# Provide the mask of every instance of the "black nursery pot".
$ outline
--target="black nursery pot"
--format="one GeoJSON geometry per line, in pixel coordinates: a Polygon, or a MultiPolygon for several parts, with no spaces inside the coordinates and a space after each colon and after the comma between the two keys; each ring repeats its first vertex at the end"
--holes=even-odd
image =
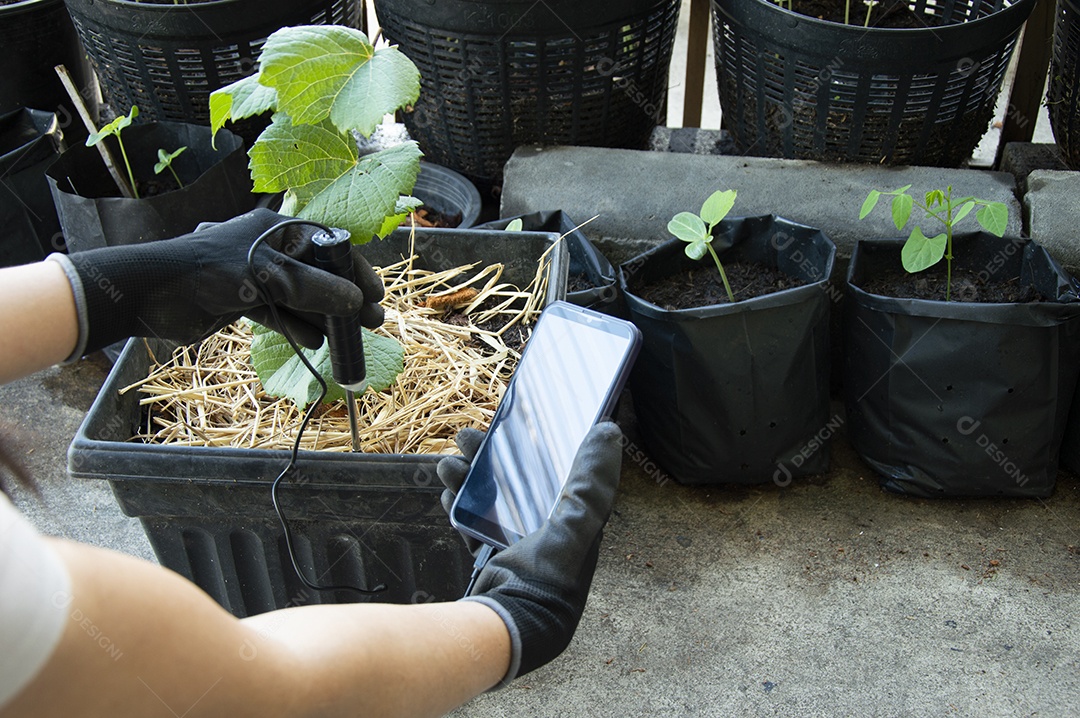
{"type": "Polygon", "coordinates": [[[557,232],[567,246],[569,261],[568,285],[566,300],[576,305],[615,315],[623,316],[618,300],[615,269],[607,259],[578,228],[577,224],[561,210],[536,212],[481,224],[477,229],[490,229],[503,230],[512,220],[521,219],[523,231],[557,232]]]}
{"type": "Polygon", "coordinates": [[[912,8],[923,27],[898,29],[871,28],[821,20],[792,12],[769,0],[712,0],[717,81],[726,126],[742,154],[846,162],[955,166],[968,159],[993,118],[996,99],[1018,35],[1036,0],[975,0],[971,3],[913,0],[912,8]]]}
{"type": "Polygon", "coordinates": [[[1026,239],[997,238],[985,233],[956,236],[954,268],[970,269],[987,279],[1012,279],[1034,286],[1047,302],[982,304],[895,298],[868,293],[859,286],[873,273],[900,266],[901,240],[858,242],[849,267],[845,323],[846,366],[844,375],[849,437],[855,449],[879,474],[882,485],[892,491],[919,496],[1001,496],[1044,497],[1053,492],[1063,432],[1080,365],[1080,304],[1070,278],[1044,248],[1026,239]]]}
{"type": "MultiPolygon", "coordinates": [[[[435,473],[439,454],[376,454],[300,451],[296,469],[302,481],[284,481],[278,494],[294,538],[297,558],[306,575],[328,583],[370,588],[385,583],[388,591],[364,598],[350,591],[316,592],[305,588],[295,573],[285,547],[283,530],[271,504],[270,485],[289,461],[289,452],[282,450],[144,444],[130,440],[144,422],[137,391],[119,391],[147,376],[151,353],[163,361],[175,345],[156,339],[132,339],[109,375],[68,450],[69,473],[76,479],[107,480],[123,512],[140,519],[159,562],[194,582],[225,608],[240,617],[293,605],[366,601],[409,603],[458,599],[464,592],[472,559],[440,504],[442,486],[435,473]]],[[[417,268],[438,271],[476,262],[504,264],[504,280],[524,287],[534,276],[539,258],[552,247],[558,235],[417,228],[413,238],[406,229],[364,246],[361,252],[374,266],[386,266],[415,250],[417,268]]],[[[563,297],[565,289],[566,249],[556,246],[552,252],[547,304],[563,297]]]]}
{"type": "MultiPolygon", "coordinates": [[[[121,197],[96,148],[79,145],[68,150],[50,168],[47,175],[69,251],[80,251],[101,247],[140,243],[174,237],[192,231],[203,221],[224,221],[255,208],[255,201],[242,140],[227,130],[218,131],[214,150],[210,127],[174,122],[160,122],[130,126],[121,133],[137,182],[154,180],[167,183],[174,182],[169,171],[155,177],[153,169],[159,147],[170,152],[182,146],[189,148],[174,160],[173,167],[184,184],[183,188],[137,199],[121,197]]],[[[115,137],[105,139],[121,172],[126,173],[115,137]]]]}
{"type": "Polygon", "coordinates": [[[62,247],[59,223],[45,175],[47,168],[56,160],[64,144],[56,116],[52,113],[22,108],[0,116],[0,176],[3,186],[0,192],[0,224],[4,229],[0,239],[0,266],[11,266],[37,261],[62,247]]]}
{"type": "Polygon", "coordinates": [[[729,239],[732,248],[721,254],[721,261],[749,260],[764,263],[808,284],[749,300],[689,309],[665,310],[638,297],[633,290],[653,279],[701,266],[684,255],[685,242],[674,239],[622,265],[618,277],[633,322],[643,332],[643,344],[630,379],[637,419],[647,451],[674,479],[687,484],[790,482],[794,477],[823,472],[829,465],[828,441],[841,421],[829,415],[829,317],[832,300],[827,288],[835,257],[835,245],[819,230],[771,216],[725,220],[714,233],[714,243],[729,239]]]}

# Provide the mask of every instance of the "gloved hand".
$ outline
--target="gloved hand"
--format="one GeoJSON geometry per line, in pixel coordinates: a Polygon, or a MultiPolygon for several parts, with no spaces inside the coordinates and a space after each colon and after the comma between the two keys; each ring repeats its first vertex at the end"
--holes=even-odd
{"type": "Polygon", "coordinates": [[[384,292],[382,282],[359,253],[353,252],[355,284],[314,266],[314,245],[309,239],[317,230],[314,226],[291,225],[267,238],[255,254],[255,277],[249,269],[246,257],[250,246],[264,231],[289,218],[267,209],[258,209],[222,223],[200,226],[195,232],[168,240],[78,252],[67,256],[53,255],[65,268],[73,284],[80,282],[85,302],[80,309],[80,336],[86,340],[80,355],[131,336],[150,336],[191,343],[245,316],[279,331],[284,326],[299,344],[316,349],[322,344],[325,315],[344,316],[359,312],[362,325],[374,329],[384,320],[379,304],[384,292]],[[281,325],[276,324],[256,285],[256,275],[278,308],[281,325]]]}
{"type": "MultiPolygon", "coordinates": [[[[596,565],[603,528],[611,511],[619,480],[621,464],[620,429],[613,423],[604,421],[591,429],[579,450],[555,511],[541,528],[510,547],[494,554],[479,576],[471,595],[461,600],[479,601],[496,611],[506,624],[511,637],[512,652],[510,667],[500,686],[555,659],[569,645],[583,612],[596,565]]],[[[466,475],[484,433],[466,429],[456,439],[467,460],[456,457],[444,458],[436,469],[445,486],[443,506],[449,508],[466,475]]],[[[470,550],[479,551],[480,544],[467,538],[470,550]]]]}

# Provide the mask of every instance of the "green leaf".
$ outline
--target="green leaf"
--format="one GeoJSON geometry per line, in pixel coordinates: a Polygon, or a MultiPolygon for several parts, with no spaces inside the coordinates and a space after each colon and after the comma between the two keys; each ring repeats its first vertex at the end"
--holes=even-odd
{"type": "Polygon", "coordinates": [[[260,83],[258,74],[253,74],[212,92],[209,99],[209,107],[212,132],[216,134],[229,119],[238,120],[276,109],[277,94],[274,89],[260,83]]]}
{"type": "Polygon", "coordinates": [[[925,195],[925,204],[927,208],[932,208],[945,202],[945,194],[940,190],[930,190],[925,195]]]}
{"type": "Polygon", "coordinates": [[[735,189],[725,191],[715,191],[703,204],[701,210],[700,217],[709,227],[713,227],[725,218],[731,210],[736,200],[737,193],[735,189]]]}
{"type": "Polygon", "coordinates": [[[683,241],[689,242],[704,241],[708,236],[708,231],[704,222],[700,217],[690,212],[680,212],[669,221],[667,228],[670,233],[683,241]]]}
{"type": "Polygon", "coordinates": [[[975,206],[975,201],[965,201],[960,207],[952,221],[953,226],[967,216],[975,206]]]}
{"type": "Polygon", "coordinates": [[[395,213],[385,218],[382,227],[376,234],[379,239],[383,238],[395,230],[407,219],[409,214],[423,205],[422,200],[411,196],[404,196],[399,198],[395,206],[395,213]]]}
{"type": "Polygon", "coordinates": [[[860,210],[859,219],[862,220],[872,212],[876,205],[881,195],[881,192],[877,190],[871,190],[864,201],[860,210]]]}
{"type": "MultiPolygon", "coordinates": [[[[258,324],[253,324],[254,336],[251,347],[252,363],[265,391],[272,396],[288,398],[303,408],[318,398],[320,387],[282,335],[258,324]]],[[[403,369],[403,347],[393,339],[374,334],[365,329],[363,333],[364,350],[368,385],[373,391],[382,391],[392,385],[403,369]]],[[[330,402],[344,398],[344,390],[333,381],[328,345],[324,343],[318,350],[301,349],[327,382],[328,390],[326,401],[330,402]]]]}
{"type": "Polygon", "coordinates": [[[976,214],[976,218],[979,224],[987,231],[999,237],[1003,236],[1007,227],[1008,221],[1008,206],[1001,202],[991,202],[980,208],[976,214]]]}
{"type": "Polygon", "coordinates": [[[703,239],[699,238],[690,242],[685,248],[685,254],[690,258],[694,260],[699,260],[703,258],[708,248],[708,243],[703,239]]]}
{"type": "Polygon", "coordinates": [[[906,271],[910,273],[916,273],[934,265],[944,256],[947,236],[944,232],[931,238],[927,238],[920,228],[916,226],[911,233],[901,252],[902,263],[906,271]]]}
{"type": "Polygon", "coordinates": [[[96,145],[107,137],[120,134],[123,129],[131,125],[134,118],[138,116],[138,107],[133,104],[127,116],[122,115],[116,118],[104,126],[99,130],[89,135],[84,143],[88,148],[96,145]]]}
{"type": "Polygon", "coordinates": [[[296,124],[316,124],[328,119],[342,132],[357,130],[368,137],[386,114],[416,102],[420,88],[420,76],[416,66],[395,47],[374,48],[363,32],[342,26],[300,26],[281,28],[269,37],[260,56],[260,82],[277,90],[278,109],[291,116],[296,124]]]}
{"type": "Polygon", "coordinates": [[[895,195],[891,207],[892,218],[897,230],[901,230],[907,223],[910,217],[913,206],[913,198],[905,193],[895,195]]]}
{"type": "Polygon", "coordinates": [[[366,243],[383,228],[385,217],[395,214],[400,197],[409,193],[415,183],[422,154],[416,142],[408,142],[362,157],[357,164],[327,186],[300,210],[298,216],[346,229],[352,234],[352,241],[357,244],[366,243]]]}
{"type": "Polygon", "coordinates": [[[520,232],[523,228],[523,220],[520,218],[516,218],[507,224],[506,231],[520,232]]]}
{"type": "Polygon", "coordinates": [[[155,174],[160,174],[171,166],[173,160],[186,150],[187,146],[182,146],[172,153],[168,153],[163,149],[159,148],[157,152],[159,161],[155,164],[154,169],[155,174]]]}
{"type": "MultiPolygon", "coordinates": [[[[251,176],[254,184],[254,191],[274,193],[288,189],[293,191],[300,209],[335,180],[356,167],[358,160],[358,151],[354,142],[328,125],[294,125],[286,114],[276,113],[271,124],[260,136],[249,151],[251,176]]],[[[394,192],[395,199],[400,192],[394,192]]]]}

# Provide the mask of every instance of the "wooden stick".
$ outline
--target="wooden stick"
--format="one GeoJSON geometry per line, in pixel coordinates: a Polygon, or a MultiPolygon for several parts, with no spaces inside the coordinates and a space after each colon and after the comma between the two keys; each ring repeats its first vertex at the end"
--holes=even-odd
{"type": "MultiPolygon", "coordinates": [[[[75,105],[77,111],[88,131],[92,135],[98,131],[86,107],[65,66],[61,64],[54,67],[54,68],[70,98],[75,105]]],[[[134,198],[134,194],[126,179],[121,175],[114,162],[110,152],[104,142],[98,142],[96,146],[108,170],[114,179],[122,195],[126,198],[134,198]]]]}

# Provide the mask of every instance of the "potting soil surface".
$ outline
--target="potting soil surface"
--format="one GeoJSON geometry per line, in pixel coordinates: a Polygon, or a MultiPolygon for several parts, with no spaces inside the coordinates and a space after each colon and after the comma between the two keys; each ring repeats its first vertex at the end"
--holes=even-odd
{"type": "MultiPolygon", "coordinates": [[[[684,273],[679,273],[665,277],[658,281],[635,288],[635,292],[648,301],[667,310],[682,309],[729,303],[729,299],[716,266],[710,259],[702,259],[702,265],[684,273]]],[[[733,262],[722,264],[736,301],[746,300],[806,284],[802,281],[766,265],[749,262],[733,262]]]]}
{"type": "Polygon", "coordinates": [[[923,21],[909,9],[906,0],[893,0],[889,2],[876,2],[872,7],[868,24],[866,16],[867,5],[857,0],[793,0],[792,8],[794,12],[810,17],[845,24],[845,14],[849,14],[847,24],[880,28],[927,28],[930,24],[923,21]]]}
{"type": "MultiPolygon", "coordinates": [[[[947,297],[947,272],[943,264],[915,274],[899,270],[887,270],[858,284],[867,292],[892,297],[945,301],[947,297]]],[[[982,280],[975,271],[953,269],[950,296],[951,301],[977,303],[1005,303],[1047,301],[1029,284],[1021,283],[1016,277],[1003,281],[982,280]]]]}

